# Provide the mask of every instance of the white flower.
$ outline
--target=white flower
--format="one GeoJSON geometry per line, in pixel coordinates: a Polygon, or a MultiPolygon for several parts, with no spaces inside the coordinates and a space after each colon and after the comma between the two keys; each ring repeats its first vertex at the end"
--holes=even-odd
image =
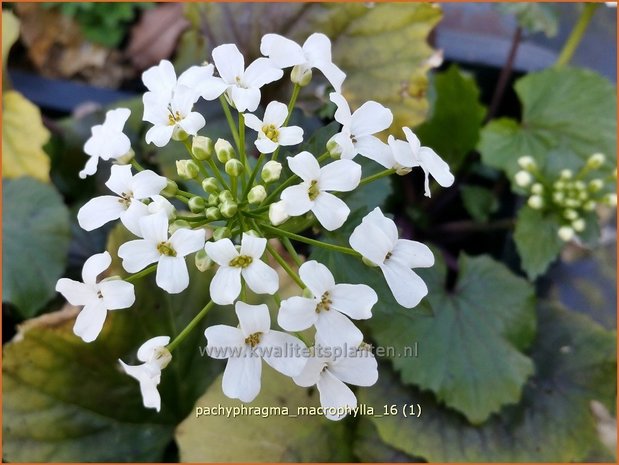
{"type": "Polygon", "coordinates": [[[388,141],[393,159],[391,166],[383,165],[390,168],[404,167],[409,168],[420,166],[423,170],[425,174],[425,195],[430,197],[429,174],[443,187],[448,187],[452,185],[454,181],[454,177],[447,163],[440,158],[431,148],[421,146],[420,142],[416,135],[407,127],[403,127],[407,142],[397,140],[390,135],[388,141]]]}
{"type": "Polygon", "coordinates": [[[144,137],[147,143],[152,143],[159,147],[165,146],[171,139],[175,131],[181,130],[188,134],[195,136],[206,123],[204,118],[200,113],[192,111],[196,93],[191,88],[181,85],[174,87],[172,95],[169,99],[164,93],[148,92],[143,95],[144,111],[143,120],[153,124],[144,137]]]}
{"type": "Polygon", "coordinates": [[[351,191],[358,186],[361,176],[361,167],[356,163],[350,160],[337,160],[321,168],[315,157],[311,153],[304,151],[293,157],[288,157],[288,163],[291,170],[304,181],[300,184],[286,188],[281,194],[281,198],[284,202],[286,213],[291,216],[298,216],[306,213],[311,210],[322,225],[329,231],[339,228],[346,220],[351,210],[343,201],[327,191],[346,192],[351,191]]]}
{"type": "Polygon", "coordinates": [[[189,275],[184,256],[202,249],[205,241],[205,231],[201,229],[192,230],[184,228],[178,229],[168,239],[168,220],[164,213],[154,214],[140,219],[140,226],[143,239],[134,240],[121,245],[118,251],[118,256],[123,259],[122,264],[125,270],[131,273],[136,273],[153,263],[158,262],[156,277],[156,282],[158,286],[171,294],[181,293],[189,285],[189,275]]]}
{"type": "Polygon", "coordinates": [[[232,304],[241,292],[241,275],[252,292],[260,294],[273,294],[279,289],[279,278],[275,270],[260,260],[265,250],[267,242],[266,238],[259,238],[243,233],[241,243],[240,251],[237,250],[230,239],[226,238],[213,242],[205,243],[205,249],[210,258],[220,266],[210,284],[210,294],[213,301],[220,305],[232,304]]]}
{"type": "Polygon", "coordinates": [[[96,278],[111,265],[111,255],[107,251],[92,256],[83,264],[82,275],[83,283],[66,278],[59,279],[56,285],[56,291],[61,293],[71,305],[84,306],[77,317],[73,329],[74,333],[86,342],[91,342],[95,340],[101,331],[105,321],[108,310],[116,310],[130,307],[135,302],[134,286],[130,283],[117,279],[110,278],[97,283],[96,278]]]}
{"type": "Polygon", "coordinates": [[[138,349],[137,356],[138,360],[144,363],[136,366],[126,364],[120,359],[119,361],[125,372],[139,382],[143,403],[146,408],[155,408],[159,413],[161,406],[161,398],[157,388],[160,382],[161,372],[169,363],[172,357],[170,353],[165,346],[170,342],[170,337],[166,336],[157,336],[147,341],[138,349]]]}
{"type": "Polygon", "coordinates": [[[332,61],[331,50],[331,43],[329,39],[326,35],[319,33],[314,33],[308,37],[302,47],[293,41],[277,34],[267,34],[262,38],[260,49],[262,54],[269,57],[278,67],[283,68],[294,66],[300,66],[304,71],[314,68],[319,69],[325,76],[337,92],[341,92],[341,86],[346,76],[332,61]]]}
{"type": "Polygon", "coordinates": [[[90,156],[83,170],[79,171],[79,177],[83,179],[95,173],[97,169],[99,159],[105,160],[116,159],[130,152],[131,146],[129,138],[122,132],[125,124],[130,115],[130,110],[125,108],[118,108],[120,109],[111,110],[106,113],[104,124],[93,126],[91,130],[92,135],[86,142],[84,146],[84,152],[90,156]]]}
{"type": "Polygon", "coordinates": [[[107,195],[96,197],[87,202],[79,211],[77,217],[80,226],[87,231],[91,231],[113,220],[120,219],[127,229],[137,236],[141,236],[139,224],[139,219],[148,214],[148,207],[141,201],[157,195],[167,186],[167,179],[147,169],[132,176],[130,165],[113,165],[111,169],[111,175],[105,185],[118,196],[107,195]]]}
{"type": "Polygon", "coordinates": [[[378,299],[375,291],[365,284],[335,284],[333,276],[326,266],[315,261],[308,261],[299,268],[300,278],[312,293],[312,298],[295,296],[283,301],[278,316],[278,324],[286,331],[301,331],[315,325],[318,337],[327,344],[334,346],[339,345],[343,342],[356,346],[363,342],[363,335],[355,326],[348,317],[355,319],[367,319],[372,317],[371,309],[378,299]]]}
{"type": "Polygon", "coordinates": [[[303,387],[310,387],[316,385],[320,395],[320,402],[328,419],[336,421],[342,419],[357,406],[357,399],[353,392],[345,383],[360,386],[371,386],[377,381],[378,377],[377,363],[373,355],[368,349],[343,346],[339,347],[324,346],[320,341],[315,348],[313,356],[309,357],[302,373],[292,379],[296,384],[303,387]],[[335,357],[336,349],[341,349],[343,355],[335,357]]]}
{"type": "Polygon", "coordinates": [[[261,95],[260,87],[279,79],[283,76],[283,71],[275,67],[268,58],[258,58],[245,69],[244,58],[235,44],[225,44],[217,47],[213,50],[212,55],[216,68],[227,87],[226,95],[239,112],[254,112],[260,103],[261,95]]]}
{"type": "Polygon", "coordinates": [[[303,139],[303,129],[297,126],[282,127],[288,115],[288,110],[286,105],[280,102],[272,101],[267,106],[262,121],[253,114],[246,114],[245,117],[246,126],[258,132],[258,137],[255,143],[256,146],[261,153],[271,153],[275,151],[279,145],[289,146],[301,143],[303,139]]]}
{"type": "Polygon", "coordinates": [[[357,226],[351,235],[349,241],[351,247],[367,259],[379,266],[396,301],[404,307],[409,308],[415,307],[428,292],[426,284],[411,268],[422,267],[431,267],[434,263],[434,257],[430,249],[423,244],[412,240],[399,239],[396,224],[384,215],[378,207],[363,218],[361,224],[357,226]]]}
{"type": "Polygon", "coordinates": [[[272,203],[269,207],[269,220],[274,227],[286,221],[289,217],[286,211],[285,201],[280,201],[272,203]]]}
{"type": "Polygon", "coordinates": [[[393,113],[378,102],[368,101],[351,114],[348,103],[342,95],[337,93],[330,93],[330,100],[338,106],[334,116],[335,120],[342,124],[341,132],[333,136],[330,141],[335,143],[339,146],[342,159],[351,159],[360,154],[383,165],[389,156],[388,146],[373,135],[390,127],[393,120],[393,113]]]}
{"type": "Polygon", "coordinates": [[[224,394],[231,398],[239,399],[244,402],[251,402],[259,394],[261,383],[262,359],[276,370],[288,376],[295,376],[301,373],[306,363],[305,354],[306,348],[300,340],[288,334],[270,329],[270,317],[268,308],[265,304],[257,305],[250,305],[240,301],[235,304],[235,310],[239,320],[240,328],[223,325],[218,325],[207,328],[204,333],[207,340],[207,353],[214,358],[228,360],[223,376],[222,385],[224,394]]]}
{"type": "Polygon", "coordinates": [[[163,212],[168,219],[172,219],[175,213],[175,209],[173,205],[164,197],[160,195],[152,195],[152,202],[147,205],[148,213],[150,215],[154,215],[163,212]]]}

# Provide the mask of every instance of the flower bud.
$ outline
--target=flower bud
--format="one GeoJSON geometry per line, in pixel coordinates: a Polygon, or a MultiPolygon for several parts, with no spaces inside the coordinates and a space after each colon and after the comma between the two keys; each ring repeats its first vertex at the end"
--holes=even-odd
{"type": "Polygon", "coordinates": [[[199,160],[207,160],[211,158],[214,152],[214,145],[213,141],[209,137],[201,136],[194,136],[192,142],[192,154],[199,160]]]}
{"type": "Polygon", "coordinates": [[[269,208],[269,219],[272,225],[275,226],[279,225],[286,221],[290,217],[286,212],[284,201],[280,201],[271,204],[269,208]]]}
{"type": "Polygon", "coordinates": [[[617,194],[615,193],[610,193],[612,194],[608,194],[603,197],[602,201],[609,206],[614,207],[617,205],[617,194]]]}
{"type": "Polygon", "coordinates": [[[565,180],[570,179],[573,177],[573,173],[572,170],[568,169],[562,169],[560,173],[560,178],[565,180]]]}
{"type": "Polygon", "coordinates": [[[544,190],[544,188],[542,184],[540,183],[534,183],[531,187],[531,192],[534,194],[539,195],[543,194],[544,190]]]}
{"type": "Polygon", "coordinates": [[[231,218],[236,214],[238,210],[238,206],[236,202],[232,201],[225,201],[220,205],[219,209],[221,213],[224,218],[231,218]]]}
{"type": "Polygon", "coordinates": [[[213,240],[216,241],[224,238],[228,238],[231,237],[231,230],[227,227],[217,227],[213,232],[213,240]]]}
{"type": "Polygon", "coordinates": [[[591,155],[587,161],[586,166],[587,168],[592,169],[597,169],[601,167],[604,163],[606,157],[601,153],[596,153],[592,155],[591,155]]]}
{"type": "Polygon", "coordinates": [[[234,201],[234,198],[232,194],[229,190],[225,190],[221,192],[220,192],[218,196],[220,202],[222,203],[228,201],[228,202],[233,201],[234,201]]]}
{"type": "Polygon", "coordinates": [[[204,249],[200,249],[195,255],[195,266],[200,272],[204,272],[208,270],[212,265],[212,261],[204,249]]]}
{"type": "Polygon", "coordinates": [[[573,183],[573,187],[577,190],[581,191],[585,189],[586,189],[586,185],[583,181],[579,180],[578,180],[573,183]]]}
{"type": "Polygon", "coordinates": [[[210,207],[216,206],[220,203],[219,196],[216,194],[210,194],[207,199],[207,205],[210,207]]]}
{"type": "Polygon", "coordinates": [[[568,226],[563,226],[561,227],[560,227],[557,233],[559,238],[564,241],[567,242],[574,238],[575,234],[575,230],[568,226]]]}
{"type": "Polygon", "coordinates": [[[169,225],[168,230],[169,234],[171,235],[179,229],[190,229],[191,227],[190,223],[184,220],[177,219],[169,225]]]}
{"type": "Polygon", "coordinates": [[[596,192],[600,191],[603,187],[604,183],[602,179],[594,179],[589,182],[588,188],[590,192],[596,192]]]}
{"type": "Polygon", "coordinates": [[[334,136],[326,143],[326,148],[331,158],[335,159],[339,159],[341,158],[342,148],[336,141],[334,136]]]}
{"type": "Polygon", "coordinates": [[[186,140],[189,136],[180,126],[176,125],[173,130],[172,139],[176,141],[182,141],[186,140]]]}
{"type": "Polygon", "coordinates": [[[266,163],[262,169],[261,176],[262,180],[266,183],[277,181],[280,177],[282,169],[282,164],[276,161],[271,160],[266,163]]]}
{"type": "Polygon", "coordinates": [[[267,193],[265,187],[261,185],[257,185],[252,187],[247,196],[247,199],[250,204],[257,205],[261,204],[267,197],[267,193]]]}
{"type": "Polygon", "coordinates": [[[565,184],[564,182],[559,180],[554,182],[553,187],[557,190],[564,190],[565,188],[565,184]]]}
{"type": "Polygon", "coordinates": [[[225,164],[225,171],[229,176],[236,177],[240,176],[244,171],[244,167],[243,163],[236,159],[229,159],[225,164]]]}
{"type": "Polygon", "coordinates": [[[563,204],[564,200],[565,200],[565,196],[563,192],[554,192],[553,195],[553,200],[558,204],[563,204]]]}
{"type": "Polygon", "coordinates": [[[201,184],[202,185],[202,189],[206,192],[212,194],[219,192],[219,187],[218,183],[216,179],[212,177],[208,177],[203,180],[201,184]]]}
{"type": "Polygon", "coordinates": [[[543,208],[544,204],[542,197],[538,195],[532,195],[528,200],[527,204],[533,209],[538,210],[542,208],[543,208]]]}
{"type": "Polygon", "coordinates": [[[578,218],[571,223],[572,228],[577,232],[582,232],[585,230],[586,224],[583,218],[578,218]]]}
{"type": "Polygon", "coordinates": [[[531,171],[535,169],[537,165],[533,157],[529,156],[523,156],[518,159],[518,164],[522,169],[527,171],[531,171]]]}
{"type": "Polygon", "coordinates": [[[115,159],[115,162],[120,165],[124,165],[129,164],[134,157],[135,157],[135,153],[133,149],[130,148],[128,152],[125,154],[115,159]]]}
{"type": "Polygon", "coordinates": [[[583,206],[583,209],[586,211],[591,211],[595,210],[596,204],[596,202],[592,200],[588,200],[583,206]]]}
{"type": "Polygon", "coordinates": [[[167,183],[165,188],[162,190],[161,194],[168,197],[172,197],[175,196],[178,191],[178,187],[177,183],[169,179],[167,179],[167,183]]]}
{"type": "Polygon", "coordinates": [[[206,218],[210,221],[216,221],[220,219],[221,219],[221,213],[219,209],[219,208],[212,206],[209,207],[205,209],[205,214],[206,218]]]}
{"type": "Polygon", "coordinates": [[[200,213],[205,209],[206,205],[205,199],[203,197],[197,196],[193,196],[195,197],[190,198],[188,203],[188,207],[191,212],[194,213],[200,213]]]}
{"type": "Polygon", "coordinates": [[[292,68],[290,78],[293,83],[297,84],[302,87],[307,86],[310,82],[312,78],[312,71],[309,67],[302,65],[297,65],[292,68]]]}
{"type": "Polygon", "coordinates": [[[575,210],[571,209],[568,209],[564,211],[563,216],[568,220],[572,221],[578,219],[578,214],[575,210]]]}
{"type": "Polygon", "coordinates": [[[526,171],[522,170],[516,173],[514,178],[517,185],[521,187],[525,187],[529,185],[532,181],[533,179],[530,173],[526,171]]]}
{"type": "Polygon", "coordinates": [[[214,146],[215,151],[217,158],[221,163],[225,163],[229,160],[235,157],[235,153],[233,148],[231,144],[226,140],[220,138],[216,142],[214,146]]]}
{"type": "Polygon", "coordinates": [[[179,160],[175,162],[178,175],[183,179],[187,180],[194,179],[198,176],[199,172],[199,168],[196,162],[192,160],[179,160]]]}
{"type": "Polygon", "coordinates": [[[261,235],[256,231],[257,230],[251,229],[246,231],[243,233],[254,237],[261,237],[261,235]]]}

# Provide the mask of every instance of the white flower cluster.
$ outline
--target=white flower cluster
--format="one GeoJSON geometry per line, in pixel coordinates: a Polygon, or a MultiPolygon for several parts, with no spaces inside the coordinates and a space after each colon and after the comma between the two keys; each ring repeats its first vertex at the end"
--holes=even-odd
{"type": "Polygon", "coordinates": [[[616,171],[610,176],[600,174],[600,169],[606,162],[605,156],[599,152],[590,156],[582,168],[576,173],[569,169],[564,169],[560,171],[558,179],[548,179],[531,156],[524,156],[517,159],[521,170],[514,175],[514,181],[517,186],[528,191],[529,195],[527,203],[531,209],[555,213],[560,220],[561,225],[557,232],[560,239],[567,242],[575,238],[586,229],[585,214],[594,211],[600,203],[614,208],[617,204],[617,196],[615,191],[616,171]]]}
{"type": "MultiPolygon", "coordinates": [[[[396,224],[378,208],[366,215],[350,236],[349,247],[330,244],[294,233],[287,225],[289,217],[315,218],[327,231],[339,229],[351,213],[342,195],[376,179],[393,173],[406,174],[419,165],[425,173],[425,194],[430,196],[429,175],[444,187],[452,184],[454,179],[446,163],[428,147],[422,147],[410,128],[403,128],[406,141],[390,136],[385,144],[376,135],[392,126],[392,111],[371,100],[352,113],[341,91],[346,76],[331,60],[331,41],[323,34],[312,34],[302,46],[277,34],[266,34],[260,48],[264,56],[245,66],[244,57],[234,44],[219,45],[212,52],[213,64],[191,67],[178,77],[171,63],[164,61],[143,73],[145,87],[143,120],[152,124],[144,139],[161,148],[173,140],[183,143],[188,159],[177,161],[178,176],[188,182],[195,181],[204,192],[201,196],[181,189],[178,184],[141,167],[133,157],[127,136],[122,132],[130,110],[119,109],[108,112],[104,124],[94,127],[84,149],[90,158],[81,176],[95,173],[99,159],[117,161],[106,184],[113,194],[90,199],[78,212],[79,224],[88,232],[118,218],[136,238],[121,245],[117,253],[130,277],[95,280],[112,262],[108,252],[91,257],[84,265],[83,283],[61,278],[56,288],[74,305],[84,305],[73,331],[86,342],[94,341],[102,329],[108,311],[132,306],[135,298],[132,282],[156,270],[156,284],[171,295],[182,292],[191,284],[185,257],[194,253],[196,267],[201,271],[217,266],[210,283],[210,300],[187,327],[193,328],[216,305],[234,305],[240,326],[213,325],[205,330],[209,356],[228,360],[223,377],[224,394],[250,403],[260,392],[262,360],[301,386],[317,386],[322,406],[340,411],[356,407],[356,397],[347,385],[370,386],[378,379],[377,363],[354,320],[368,320],[379,297],[368,285],[337,283],[327,266],[312,260],[303,263],[290,240],[357,256],[359,263],[380,269],[398,304],[411,309],[429,292],[413,268],[433,266],[434,258],[430,249],[421,243],[399,238],[396,224]],[[283,166],[277,159],[281,146],[295,146],[303,142],[303,129],[288,124],[300,89],[311,81],[313,68],[321,71],[335,91],[329,97],[337,107],[335,117],[342,129],[327,142],[323,155],[302,151],[286,158],[291,175],[282,180],[283,166]],[[206,126],[205,118],[192,107],[200,99],[220,100],[236,145],[197,134],[206,126]],[[274,101],[267,104],[262,118],[254,113],[260,105],[262,87],[281,78],[288,67],[294,88],[289,105],[274,101]],[[280,278],[264,255],[271,255],[300,287],[300,295],[283,300],[279,299],[280,278]],[[297,335],[271,329],[271,315],[267,306],[246,304],[247,293],[273,295],[279,306],[276,319],[280,328],[297,335]],[[358,154],[381,164],[386,170],[363,179],[362,167],[353,160],[358,154]],[[250,161],[245,133],[246,127],[256,132],[257,161],[250,161]],[[280,254],[273,240],[278,239],[299,267],[297,272],[280,254]],[[238,113],[238,125],[232,115],[231,107],[238,113]],[[169,200],[186,207],[177,209],[169,200]]],[[[142,365],[121,364],[126,372],[139,381],[145,406],[159,410],[162,404],[157,389],[163,368],[171,361],[171,353],[188,333],[184,330],[171,342],[169,336],[157,336],[144,343],[136,355],[142,365]]],[[[331,420],[343,417],[326,413],[331,420]]]]}

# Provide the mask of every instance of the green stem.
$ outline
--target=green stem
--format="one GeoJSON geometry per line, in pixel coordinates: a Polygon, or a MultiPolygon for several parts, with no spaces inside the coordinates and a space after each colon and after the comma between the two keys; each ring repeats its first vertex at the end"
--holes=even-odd
{"type": "Polygon", "coordinates": [[[208,159],[208,163],[212,170],[215,177],[218,181],[224,190],[225,189],[229,189],[229,187],[227,183],[226,183],[217,166],[212,158],[208,159]]]}
{"type": "Polygon", "coordinates": [[[290,266],[280,254],[267,242],[266,248],[269,253],[280,265],[293,280],[301,289],[305,289],[306,286],[298,275],[290,266]]]}
{"type": "Polygon", "coordinates": [[[188,204],[189,200],[189,199],[181,195],[175,195],[174,197],[178,200],[179,200],[187,204],[188,204]]]}
{"type": "MultiPolygon", "coordinates": [[[[239,148],[240,160],[243,164],[246,175],[250,174],[247,158],[245,143],[245,123],[244,114],[239,112],[239,138],[240,146],[239,148]]],[[[245,187],[246,178],[244,177],[242,181],[245,187]]]]}
{"type": "Polygon", "coordinates": [[[157,264],[153,264],[139,272],[132,275],[124,279],[125,281],[129,282],[133,282],[145,276],[150,274],[156,270],[157,268],[157,264]]]}
{"type": "Polygon", "coordinates": [[[204,221],[206,219],[204,215],[194,215],[192,216],[188,215],[176,214],[176,219],[192,222],[204,221]]]}
{"type": "Polygon", "coordinates": [[[254,181],[256,177],[262,163],[264,161],[265,155],[264,153],[260,153],[259,157],[255,166],[251,173],[248,181],[242,196],[241,202],[245,200],[250,190],[253,186],[254,181]]]}
{"type": "Polygon", "coordinates": [[[230,111],[230,108],[228,103],[223,94],[222,96],[218,97],[220,101],[232,134],[232,135],[238,150],[239,146],[239,136],[234,120],[230,111]]]}
{"type": "Polygon", "coordinates": [[[372,182],[383,177],[385,177],[395,173],[397,171],[394,169],[387,169],[380,172],[362,179],[361,180],[359,184],[359,186],[367,184],[372,182]]]}
{"type": "Polygon", "coordinates": [[[178,189],[177,190],[177,195],[179,195],[189,199],[195,196],[195,195],[189,192],[178,189]]]}
{"type": "MultiPolygon", "coordinates": [[[[282,126],[286,127],[292,115],[293,110],[301,88],[300,84],[295,84],[293,90],[288,106],[288,113],[286,118],[282,126]]],[[[280,146],[278,146],[272,156],[272,160],[277,160],[278,154],[279,154],[280,146]]]]}
{"type": "Polygon", "coordinates": [[[280,240],[297,265],[298,266],[302,266],[300,265],[304,262],[302,260],[296,251],[293,245],[288,237],[282,237],[280,240]]]}
{"type": "Polygon", "coordinates": [[[144,171],[144,168],[134,159],[136,158],[132,158],[131,160],[131,164],[138,172],[143,171],[144,171]]]}
{"type": "Polygon", "coordinates": [[[567,65],[571,60],[576,50],[582,39],[595,11],[600,4],[595,3],[585,3],[580,16],[570,35],[566,41],[560,54],[553,67],[561,67],[567,65]]]}
{"type": "Polygon", "coordinates": [[[201,160],[200,160],[194,155],[192,149],[190,141],[189,143],[189,138],[183,140],[183,144],[191,157],[196,163],[197,164],[200,171],[201,175],[205,178],[209,177],[209,175],[201,160]]]}
{"type": "Polygon", "coordinates": [[[191,321],[174,339],[169,345],[168,343],[167,349],[171,352],[184,340],[191,331],[195,328],[211,309],[214,305],[214,301],[209,301],[206,305],[191,321]]]}

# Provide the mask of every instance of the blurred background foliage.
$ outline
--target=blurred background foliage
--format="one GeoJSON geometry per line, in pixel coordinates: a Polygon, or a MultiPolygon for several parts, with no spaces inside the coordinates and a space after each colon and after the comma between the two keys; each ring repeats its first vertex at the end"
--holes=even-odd
{"type": "MultiPolygon", "coordinates": [[[[506,56],[507,81],[495,105],[497,71],[489,81],[487,68],[445,62],[440,51],[430,45],[443,13],[437,4],[125,4],[13,4],[3,11],[3,71],[12,45],[10,65],[18,71],[3,81],[3,459],[14,461],[612,461],[616,386],[616,276],[614,212],[606,208],[596,212],[595,229],[584,244],[565,244],[555,236],[560,223],[552,216],[533,213],[512,181],[518,157],[529,154],[548,172],[578,167],[594,152],[606,153],[609,172],[616,168],[616,87],[593,70],[561,66],[528,73],[514,73],[506,56]],[[131,310],[111,313],[102,335],[92,344],[83,344],[70,330],[78,310],[64,303],[53,290],[59,276],[77,277],[85,258],[107,247],[112,254],[128,234],[120,225],[85,234],[76,224],[75,215],[86,200],[104,192],[109,166],[86,181],[76,175],[86,161],[81,147],[109,107],[126,106],[133,112],[125,128],[140,162],[175,179],[174,161],[183,156],[172,144],[160,151],[144,143],[139,73],[164,58],[172,58],[179,72],[206,59],[215,45],[234,41],[250,60],[259,56],[259,39],[265,32],[278,32],[300,42],[317,30],[332,38],[334,60],[348,75],[343,91],[353,108],[372,98],[391,108],[396,118],[390,131],[400,137],[400,126],[412,126],[424,145],[432,146],[456,172],[456,185],[423,198],[421,176],[379,180],[346,198],[353,212],[344,228],[321,239],[344,244],[361,217],[377,205],[392,213],[403,235],[433,245],[438,264],[421,273],[431,292],[412,312],[396,305],[377,271],[360,267],[348,257],[307,248],[303,254],[326,263],[339,281],[371,284],[382,298],[362,328],[372,344],[395,347],[396,353],[418,343],[419,357],[381,357],[379,383],[357,391],[360,401],[383,415],[385,405],[421,404],[421,418],[353,416],[335,424],[321,417],[195,417],[193,406],[240,405],[222,396],[219,379],[223,363],[201,356],[197,348],[205,343],[199,329],[181,349],[162,379],[162,414],[142,408],[137,384],[118,370],[117,358],[131,362],[138,345],[153,334],[176,334],[208,299],[207,286],[194,286],[179,296],[164,294],[147,277],[136,287],[137,302],[131,310]],[[15,89],[24,67],[43,76],[118,89],[107,105],[81,105],[68,115],[54,110],[43,113],[15,89]]],[[[304,148],[320,154],[328,138],[337,131],[325,81],[318,75],[303,92],[294,119],[311,137],[304,148]]],[[[497,7],[515,21],[520,35],[559,34],[562,4],[513,4],[497,7]]],[[[254,406],[318,405],[316,391],[300,389],[267,367],[263,375],[263,389],[254,406]]],[[[209,137],[230,137],[223,114],[214,106],[201,104],[209,137]]],[[[291,86],[284,81],[265,90],[265,98],[286,101],[291,86]]],[[[202,325],[234,319],[229,309],[218,309],[202,325]]],[[[210,278],[188,263],[195,280],[210,278]]],[[[116,261],[110,274],[125,274],[116,261]]],[[[366,162],[364,172],[377,168],[366,162]]]]}

